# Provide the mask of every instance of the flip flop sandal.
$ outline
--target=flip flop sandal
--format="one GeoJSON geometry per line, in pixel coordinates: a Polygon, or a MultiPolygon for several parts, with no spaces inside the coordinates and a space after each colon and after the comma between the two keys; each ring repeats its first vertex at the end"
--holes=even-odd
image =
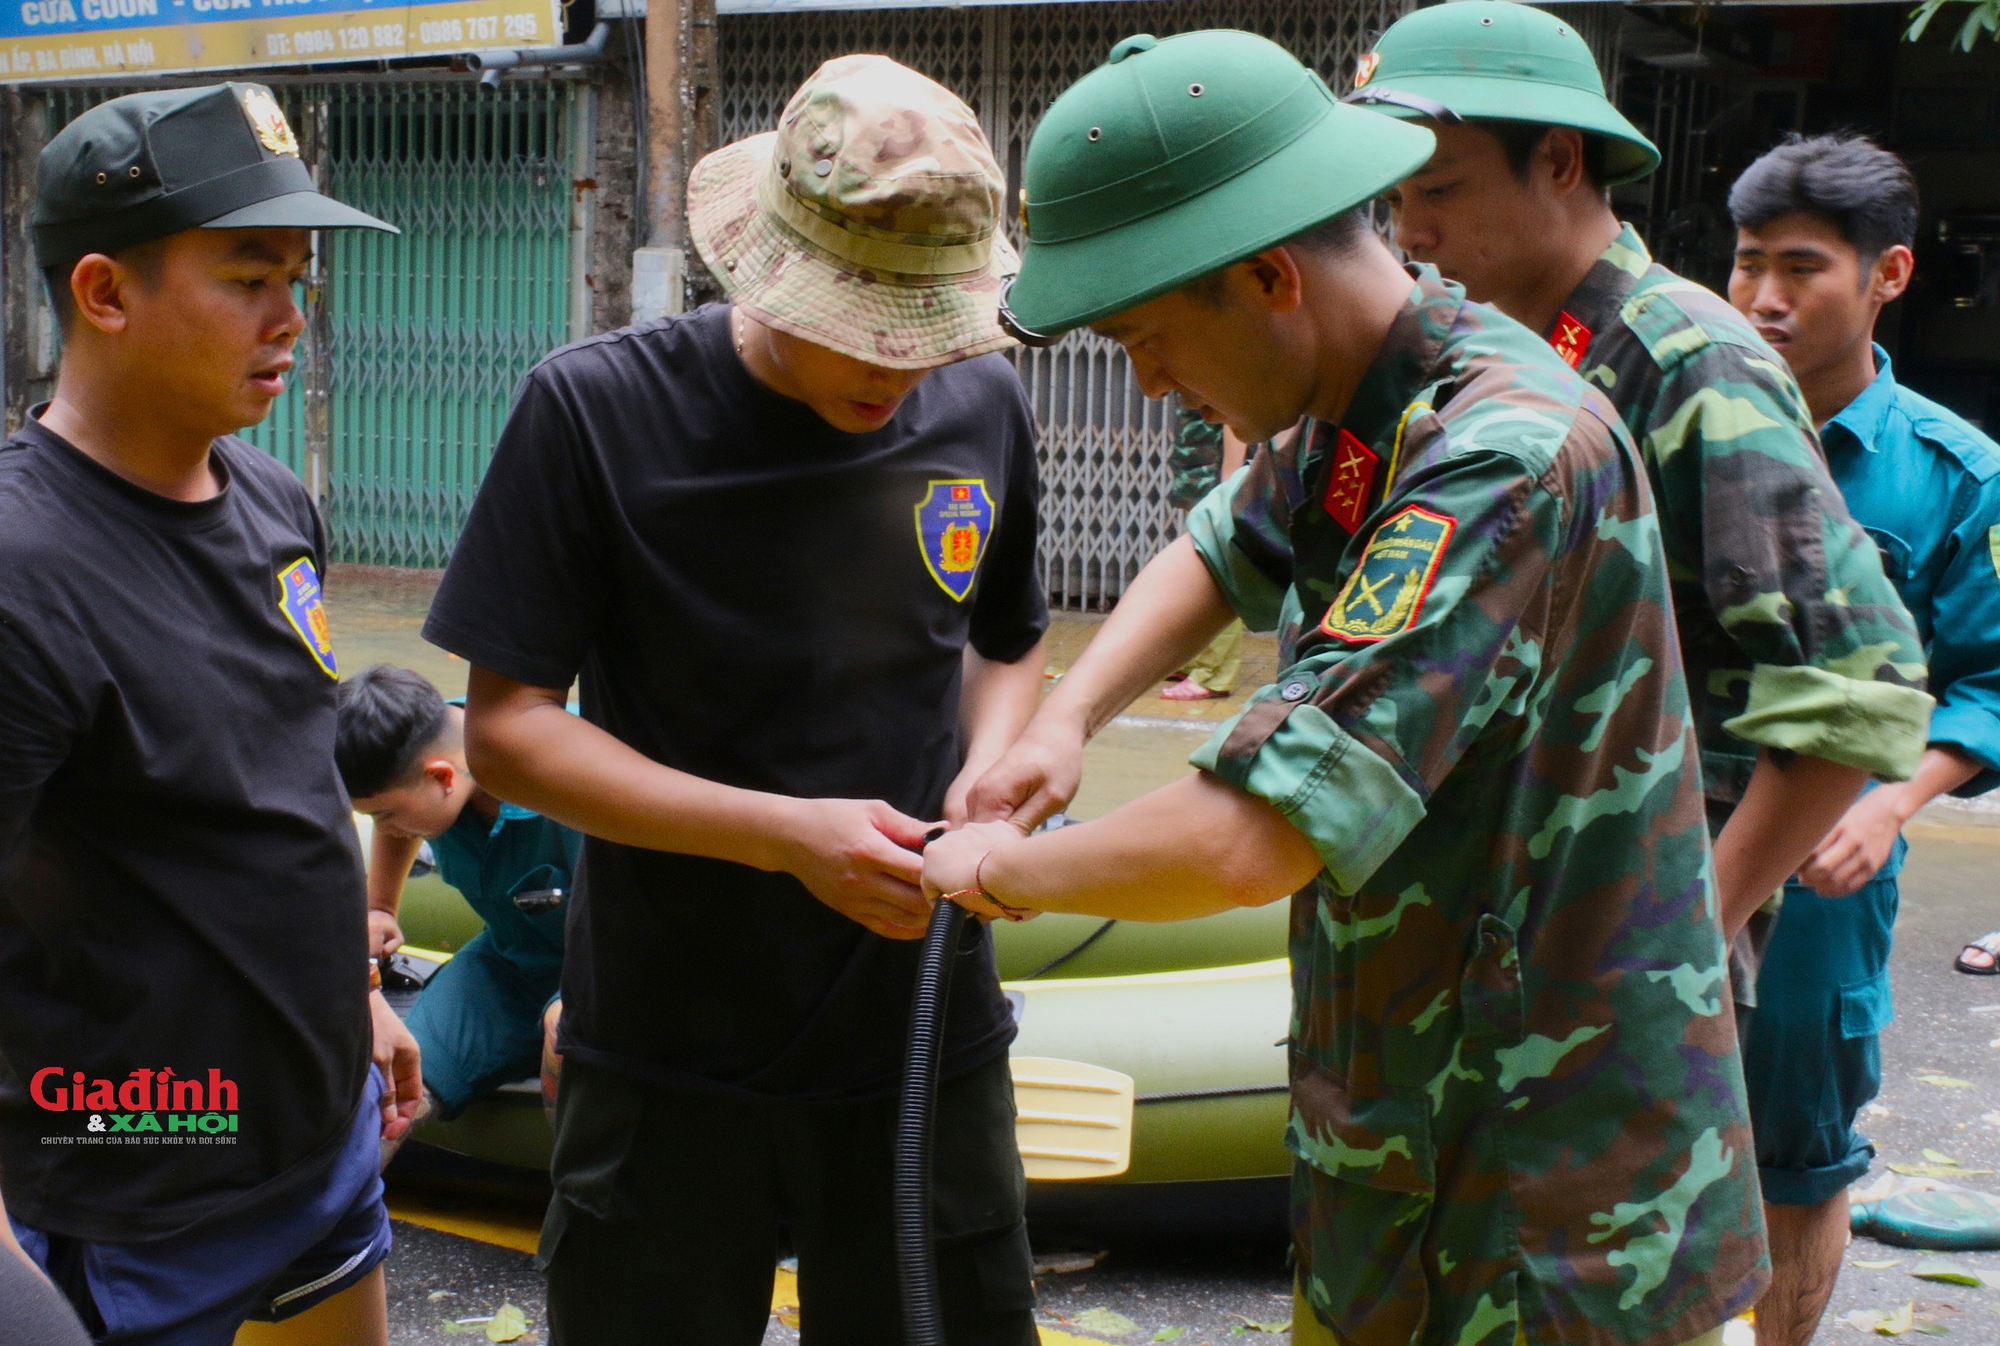
{"type": "Polygon", "coordinates": [[[1189,679],[1182,679],[1167,686],[1157,695],[1164,700],[1182,702],[1193,702],[1227,698],[1231,693],[1209,689],[1189,679]]]}
{"type": "Polygon", "coordinates": [[[1995,931],[1965,945],[1960,954],[1954,961],[1954,966],[1959,972],[1974,976],[2000,975],[2000,931],[1995,931]],[[1983,967],[1966,963],[1965,954],[1975,950],[1982,952],[1994,961],[1983,967]]]}

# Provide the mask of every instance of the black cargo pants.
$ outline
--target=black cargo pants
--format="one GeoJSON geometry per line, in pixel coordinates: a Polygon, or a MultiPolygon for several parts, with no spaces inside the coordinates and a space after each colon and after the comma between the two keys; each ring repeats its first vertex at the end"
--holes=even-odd
{"type": "MultiPolygon", "coordinates": [[[[549,1277],[549,1318],[554,1346],[757,1346],[765,1333],[782,1228],[798,1258],[802,1342],[807,1346],[894,1346],[904,1340],[890,1218],[894,1098],[829,1105],[759,1100],[652,1084],[571,1059],[562,1073],[552,1167],[556,1193],[542,1231],[540,1252],[549,1277]]],[[[1011,1080],[1005,1055],[940,1086],[936,1127],[934,1213],[941,1295],[950,1346],[1034,1346],[1032,1265],[1024,1222],[1025,1184],[1015,1142],[1011,1080]]]]}

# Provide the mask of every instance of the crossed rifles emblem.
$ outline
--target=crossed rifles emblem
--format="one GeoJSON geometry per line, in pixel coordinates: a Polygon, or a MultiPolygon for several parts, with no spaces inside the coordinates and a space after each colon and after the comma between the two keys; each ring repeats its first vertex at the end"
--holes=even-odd
{"type": "Polygon", "coordinates": [[[1357,576],[1355,602],[1367,601],[1378,616],[1387,616],[1387,610],[1380,602],[1377,596],[1381,588],[1385,587],[1391,580],[1397,578],[1394,573],[1382,575],[1379,579],[1372,583],[1364,576],[1357,576]]]}

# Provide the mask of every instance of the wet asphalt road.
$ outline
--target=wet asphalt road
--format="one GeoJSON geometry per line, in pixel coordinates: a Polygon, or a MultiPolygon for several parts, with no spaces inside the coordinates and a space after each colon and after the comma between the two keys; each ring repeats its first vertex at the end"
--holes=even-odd
{"type": "MultiPolygon", "coordinates": [[[[1951,970],[1951,961],[1964,941],[2000,926],[2000,826],[1918,826],[1911,829],[1912,850],[1902,880],[1902,901],[1892,965],[1897,1018],[1883,1034],[1884,1079],[1881,1095],[1863,1114],[1861,1128],[1877,1146],[1877,1160],[1866,1183],[1882,1176],[1888,1163],[1922,1163],[1925,1147],[1942,1152],[1969,1169],[2000,1170],[2000,977],[1969,977],[1951,970]],[[1923,1077],[1963,1080],[1970,1088],[1927,1083],[1923,1077]]],[[[1915,1303],[1915,1316],[1950,1330],[1950,1340],[1983,1346],[2000,1343],[2000,1290],[1930,1283],[1912,1278],[1917,1253],[1856,1238],[1815,1345],[1883,1340],[1875,1334],[1838,1321],[1843,1314],[1915,1303]],[[1898,1265],[1881,1269],[1856,1267],[1854,1261],[1891,1261],[1898,1265]]],[[[2000,1276],[2000,1253],[1950,1254],[1950,1261],[2000,1276]]],[[[1961,1185],[2000,1195],[2000,1176],[1964,1176],[1961,1185]]]]}
{"type": "MultiPolygon", "coordinates": [[[[2000,978],[1972,978],[1952,972],[1949,962],[1963,940],[2000,925],[2000,826],[1972,826],[1953,818],[1914,829],[1893,965],[1898,1016],[1884,1036],[1885,1086],[1863,1125],[1880,1150],[1873,1178],[1891,1162],[1922,1162],[1925,1147],[1944,1152],[1968,1169],[2000,1169],[2000,978]],[[1965,1088],[1926,1083],[1925,1075],[1967,1081],[1965,1088]]],[[[1282,1235],[1234,1233],[1218,1237],[1141,1238],[1123,1230],[1097,1237],[1074,1229],[1038,1240],[1038,1252],[1082,1249],[1106,1254],[1091,1270],[1045,1272],[1037,1282],[1046,1325],[1088,1340],[1142,1343],[1164,1328],[1180,1327],[1179,1346],[1218,1346],[1278,1339],[1246,1324],[1280,1325],[1290,1315],[1282,1235]],[[1109,1309],[1136,1324],[1134,1332],[1113,1332],[1086,1314],[1109,1309]]],[[[520,1306],[535,1330],[522,1341],[544,1341],[541,1283],[527,1254],[401,1223],[389,1267],[393,1340],[399,1344],[484,1341],[477,1324],[447,1335],[444,1323],[491,1314],[504,1302],[520,1306]]],[[[1909,1276],[1918,1255],[1857,1238],[1815,1346],[1859,1345],[1884,1338],[1839,1320],[1842,1314],[1914,1303],[1915,1317],[1969,1346],[2000,1344],[2000,1290],[1928,1283],[1909,1276]],[[1853,1261],[1892,1261],[1891,1268],[1862,1268],[1853,1261]]],[[[1952,1255],[1953,1262],[2000,1275],[2000,1253],[1952,1255]]],[[[2000,1177],[1969,1174],[1963,1184],[2000,1195],[2000,1177]]],[[[766,1342],[796,1342],[797,1332],[774,1318],[766,1342]]],[[[662,1323],[672,1324],[672,1306],[662,1303],[662,1323]]],[[[472,1198],[464,1209],[477,1216],[483,1202],[472,1198]]],[[[532,1219],[516,1202],[512,1220],[532,1219]]]]}

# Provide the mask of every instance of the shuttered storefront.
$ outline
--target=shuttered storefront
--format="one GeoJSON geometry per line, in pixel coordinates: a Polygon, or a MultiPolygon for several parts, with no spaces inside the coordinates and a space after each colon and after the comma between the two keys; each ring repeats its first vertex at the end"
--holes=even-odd
{"type": "MultiPolygon", "coordinates": [[[[573,83],[525,79],[483,91],[473,81],[393,80],[276,86],[326,191],[401,228],[400,236],[342,230],[323,236],[316,280],[307,287],[308,330],[290,386],[267,420],[246,435],[298,472],[323,502],[338,560],[391,566],[442,567],[481,479],[518,379],[544,354],[571,338],[573,142],[588,91],[573,83]]],[[[87,107],[126,89],[67,86],[47,91],[51,134],[87,107]]]]}

